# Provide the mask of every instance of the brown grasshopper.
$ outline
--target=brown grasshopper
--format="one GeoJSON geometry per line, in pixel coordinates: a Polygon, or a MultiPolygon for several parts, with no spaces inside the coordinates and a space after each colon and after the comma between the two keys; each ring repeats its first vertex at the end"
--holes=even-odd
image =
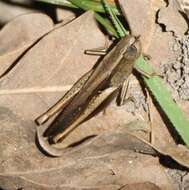
{"type": "MultiPolygon", "coordinates": [[[[138,37],[136,37],[129,35],[120,40],[114,48],[110,50],[108,54],[103,57],[102,61],[98,65],[94,67],[77,81],[69,91],[51,108],[46,112],[40,116],[36,120],[37,125],[41,125],[46,122],[49,118],[55,114],[59,114],[58,115],[55,120],[49,128],[45,131],[40,127],[37,128],[37,135],[40,146],[48,153],[55,156],[59,156],[65,151],[61,150],[57,150],[45,141],[45,137],[50,141],[54,143],[60,142],[72,131],[80,124],[93,114],[98,107],[106,100],[111,96],[117,96],[121,89],[122,93],[122,87],[124,83],[132,72],[134,65],[135,60],[141,55],[141,44],[138,37]]],[[[120,97],[121,101],[119,102],[124,102],[125,94],[121,93],[120,97]]]]}

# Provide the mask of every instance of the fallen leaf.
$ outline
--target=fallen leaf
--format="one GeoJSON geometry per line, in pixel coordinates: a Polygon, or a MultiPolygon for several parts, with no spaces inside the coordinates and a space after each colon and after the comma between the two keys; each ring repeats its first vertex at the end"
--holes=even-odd
{"type": "Polygon", "coordinates": [[[151,56],[151,58],[149,61],[150,65],[151,63],[155,69],[157,73],[160,73],[160,64],[163,64],[168,62],[172,60],[175,60],[180,52],[181,51],[172,51],[173,44],[175,43],[175,39],[172,34],[171,32],[162,32],[160,26],[156,25],[156,29],[153,36],[151,40],[152,40],[150,45],[147,51],[147,54],[151,56]]]}
{"type": "Polygon", "coordinates": [[[2,124],[2,127],[0,135],[4,143],[1,147],[1,161],[0,187],[4,189],[11,190],[20,188],[39,189],[113,189],[117,189],[123,186],[136,183],[139,187],[147,182],[155,185],[154,186],[166,190],[172,190],[173,186],[167,177],[165,171],[160,165],[157,158],[148,155],[136,153],[135,150],[143,149],[148,150],[148,146],[147,146],[135,137],[124,132],[124,130],[105,132],[92,140],[84,146],[77,146],[66,153],[60,158],[53,158],[44,156],[36,149],[34,141],[35,133],[34,124],[30,123],[30,125],[11,113],[10,110],[1,108],[2,111],[0,115],[2,124]],[[12,131],[14,131],[14,135],[10,138],[12,131]],[[5,126],[9,123],[9,128],[5,126]],[[99,173],[101,176],[99,179],[99,173]]]}
{"type": "Polygon", "coordinates": [[[176,0],[170,0],[168,6],[164,8],[161,8],[158,15],[158,23],[165,25],[166,31],[173,31],[176,36],[181,37],[185,34],[188,29],[188,25],[186,21],[182,15],[180,13],[178,9],[179,9],[178,5],[176,0]]]}
{"type": "MultiPolygon", "coordinates": [[[[83,50],[101,46],[104,42],[104,37],[98,28],[93,18],[93,14],[89,13],[87,16],[83,15],[78,19],[63,27],[59,27],[44,37],[37,43],[22,57],[14,68],[5,76],[1,82],[1,89],[22,89],[26,88],[63,86],[71,85],[81,76],[93,66],[98,57],[94,56],[85,55],[83,50]],[[96,38],[91,38],[92,33],[96,38]]],[[[26,95],[10,95],[2,96],[5,107],[9,107],[14,113],[20,115],[25,119],[34,120],[39,115],[55,103],[63,94],[62,92],[56,93],[45,93],[33,93],[26,95]],[[27,107],[23,108],[23,104],[27,104],[27,107]]]]}
{"type": "Polygon", "coordinates": [[[27,49],[44,35],[48,32],[53,29],[53,23],[51,19],[51,18],[44,14],[38,13],[33,13],[29,14],[26,14],[18,17],[13,20],[7,24],[1,29],[0,34],[0,41],[1,45],[0,52],[0,76],[2,76],[16,61],[27,49]],[[13,34],[14,31],[14,36],[13,34]]]}
{"type": "MultiPolygon", "coordinates": [[[[5,76],[1,82],[1,91],[5,90],[7,91],[14,89],[34,89],[47,88],[56,86],[65,87],[71,84],[71,85],[87,71],[91,68],[96,61],[97,57],[86,55],[83,53],[85,49],[89,49],[104,45],[104,37],[98,28],[94,19],[93,14],[87,12],[87,16],[83,15],[78,19],[71,23],[54,30],[42,39],[25,54],[15,67],[5,76]],[[91,39],[91,35],[92,34],[96,37],[91,39]],[[78,27],[78,31],[74,29],[78,27]]],[[[27,121],[33,121],[42,113],[54,104],[65,92],[59,91],[52,92],[34,91],[34,93],[15,94],[15,95],[10,94],[2,95],[1,98],[1,105],[11,110],[15,114],[27,121]],[[23,108],[23,104],[28,106],[23,108]]],[[[126,109],[117,109],[117,115],[114,108],[111,110],[116,114],[110,114],[106,117],[100,116],[97,123],[90,119],[89,123],[85,123],[82,125],[69,136],[68,140],[75,141],[79,140],[83,137],[96,133],[98,134],[104,130],[115,128],[116,124],[127,121],[128,122],[134,118],[131,113],[126,115],[130,117],[125,117],[126,109]]]]}
{"type": "Polygon", "coordinates": [[[31,8],[27,7],[26,7],[29,3],[31,6],[31,2],[29,1],[28,1],[24,3],[23,2],[21,3],[27,5],[24,7],[25,6],[21,6],[20,7],[19,2],[15,3],[13,1],[12,5],[10,1],[9,2],[5,1],[0,1],[0,25],[3,25],[7,23],[8,22],[9,22],[16,17],[20,15],[31,13],[37,11],[31,8]],[[14,7],[13,5],[14,3],[14,7]]]}
{"type": "MultiPolygon", "coordinates": [[[[145,122],[139,121],[135,121],[131,122],[126,125],[121,125],[117,130],[122,132],[123,133],[128,133],[133,135],[146,144],[140,145],[144,148],[139,148],[139,153],[141,149],[144,153],[149,154],[153,154],[157,155],[156,152],[152,152],[154,151],[150,149],[150,147],[162,155],[171,157],[172,159],[182,166],[189,168],[189,149],[186,147],[182,145],[176,145],[176,144],[170,134],[166,127],[167,126],[162,125],[162,122],[160,117],[157,112],[156,115],[156,119],[153,119],[153,125],[151,131],[152,135],[151,138],[149,136],[149,132],[150,130],[148,124],[145,122]]],[[[155,112],[151,113],[154,117],[154,113],[155,112]]]]}
{"type": "Polygon", "coordinates": [[[57,21],[60,22],[68,22],[72,20],[76,17],[76,14],[72,11],[68,9],[69,10],[61,8],[57,7],[59,8],[56,8],[57,21]]]}
{"type": "Polygon", "coordinates": [[[188,148],[181,145],[177,145],[175,141],[176,139],[175,135],[173,140],[173,138],[172,133],[174,136],[174,131],[169,128],[163,123],[162,118],[156,107],[152,106],[150,110],[150,113],[153,119],[152,120],[152,127],[154,139],[152,146],[163,155],[168,155],[178,163],[181,165],[186,167],[189,168],[189,150],[188,148]]]}

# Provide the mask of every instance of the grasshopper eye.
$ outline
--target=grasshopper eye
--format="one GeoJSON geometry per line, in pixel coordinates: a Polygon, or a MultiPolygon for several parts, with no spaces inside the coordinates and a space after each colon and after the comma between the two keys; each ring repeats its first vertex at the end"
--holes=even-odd
{"type": "Polygon", "coordinates": [[[128,47],[125,52],[123,56],[127,59],[130,60],[132,60],[136,58],[137,54],[137,48],[133,45],[132,45],[128,47]]]}

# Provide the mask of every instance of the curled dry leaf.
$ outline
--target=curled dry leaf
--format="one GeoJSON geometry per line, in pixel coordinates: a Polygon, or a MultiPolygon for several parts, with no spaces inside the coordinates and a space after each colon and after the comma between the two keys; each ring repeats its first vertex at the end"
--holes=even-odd
{"type": "Polygon", "coordinates": [[[176,0],[170,0],[168,6],[164,8],[161,8],[158,15],[158,21],[159,23],[164,25],[166,29],[166,31],[173,31],[176,36],[181,37],[185,34],[188,29],[188,25],[186,21],[179,11],[178,9],[179,9],[178,5],[176,0]]]}
{"type": "Polygon", "coordinates": [[[0,41],[1,45],[0,50],[0,76],[6,72],[13,63],[15,63],[18,58],[33,44],[40,38],[51,30],[53,29],[53,23],[51,19],[51,18],[44,14],[38,13],[29,13],[31,14],[27,14],[20,16],[19,16],[4,26],[0,32],[0,41]]]}
{"type": "Polygon", "coordinates": [[[189,151],[185,146],[181,145],[176,145],[173,140],[166,128],[165,126],[162,126],[161,119],[156,112],[156,116],[157,118],[153,121],[153,125],[152,134],[153,141],[151,144],[149,141],[149,136],[147,132],[148,130],[149,132],[149,127],[146,122],[139,121],[135,121],[128,124],[125,127],[121,126],[116,130],[120,131],[119,130],[123,133],[128,133],[132,135],[137,138],[143,143],[139,149],[139,152],[141,149],[144,153],[149,154],[156,154],[153,150],[165,156],[169,156],[179,164],[184,167],[189,168],[189,151]],[[142,134],[141,131],[143,131],[144,132],[142,134]],[[151,147],[152,149],[149,148],[151,147]]]}
{"type": "Polygon", "coordinates": [[[154,149],[161,154],[165,156],[169,156],[170,157],[174,160],[179,164],[184,167],[189,168],[189,152],[188,148],[184,147],[186,146],[180,145],[171,145],[169,144],[162,146],[161,145],[156,143],[157,144],[153,144],[149,143],[141,138],[140,139],[142,140],[154,149]]]}
{"type": "Polygon", "coordinates": [[[31,122],[29,127],[27,122],[22,122],[22,120],[6,109],[1,108],[1,113],[0,115],[4,132],[2,129],[0,135],[4,143],[1,147],[1,162],[0,187],[4,189],[11,190],[21,188],[25,189],[26,188],[34,190],[41,189],[58,189],[62,190],[69,189],[111,189],[115,190],[127,185],[135,184],[140,187],[148,187],[147,182],[151,184],[154,189],[158,187],[164,190],[172,190],[173,186],[167,177],[164,169],[160,166],[157,158],[148,155],[136,153],[136,151],[150,152],[153,154],[154,152],[152,148],[133,136],[127,133],[125,129],[125,126],[116,131],[105,132],[92,140],[83,146],[72,148],[72,150],[66,153],[60,158],[56,158],[46,157],[37,152],[34,146],[34,129],[31,122]],[[9,121],[9,128],[7,129],[7,121],[9,121]],[[12,131],[14,131],[14,134],[11,139],[12,131]],[[99,179],[99,173],[101,176],[99,179]],[[30,126],[30,131],[28,130],[30,126]]]}
{"type": "Polygon", "coordinates": [[[150,114],[152,119],[152,136],[153,140],[151,144],[150,144],[146,141],[144,142],[146,142],[161,154],[167,156],[169,156],[178,163],[182,166],[184,166],[187,168],[189,168],[189,150],[188,148],[181,145],[177,145],[175,142],[175,141],[171,135],[171,130],[169,130],[162,120],[162,118],[160,115],[160,114],[155,106],[151,106],[150,110],[150,114]]]}
{"type": "Polygon", "coordinates": [[[165,156],[169,156],[170,157],[178,163],[178,164],[187,168],[189,168],[189,152],[188,148],[184,147],[186,146],[180,145],[173,145],[167,144],[163,146],[163,145],[156,143],[157,144],[152,144],[146,141],[142,138],[139,137],[139,139],[140,139],[144,142],[150,146],[155,150],[161,154],[165,156]]]}

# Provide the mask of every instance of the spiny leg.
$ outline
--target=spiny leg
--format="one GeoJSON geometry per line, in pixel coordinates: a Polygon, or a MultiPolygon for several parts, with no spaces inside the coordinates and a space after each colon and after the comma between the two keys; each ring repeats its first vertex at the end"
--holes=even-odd
{"type": "Polygon", "coordinates": [[[120,100],[119,104],[121,107],[124,103],[125,104],[126,99],[127,100],[126,96],[128,91],[129,86],[130,76],[123,82],[123,83],[120,94],[120,100]]]}
{"type": "Polygon", "coordinates": [[[148,113],[149,122],[150,126],[150,132],[151,130],[150,135],[150,143],[153,145],[155,142],[154,143],[155,139],[153,129],[153,121],[152,106],[152,100],[149,93],[147,89],[146,88],[147,99],[148,113]]]}
{"type": "Polygon", "coordinates": [[[119,106],[121,106],[127,103],[128,102],[132,101],[132,102],[136,103],[136,100],[133,96],[127,97],[127,93],[130,85],[130,80],[131,76],[130,76],[126,79],[128,80],[125,80],[122,86],[120,94],[120,99],[118,103],[119,103],[119,106]]]}
{"type": "Polygon", "coordinates": [[[88,79],[93,71],[93,69],[91,69],[91,70],[82,76],[73,86],[60,100],[47,111],[38,117],[35,121],[38,125],[42,125],[44,123],[51,117],[57,113],[58,113],[64,108],[66,104],[73,96],[79,92],[83,85],[88,79]]]}

